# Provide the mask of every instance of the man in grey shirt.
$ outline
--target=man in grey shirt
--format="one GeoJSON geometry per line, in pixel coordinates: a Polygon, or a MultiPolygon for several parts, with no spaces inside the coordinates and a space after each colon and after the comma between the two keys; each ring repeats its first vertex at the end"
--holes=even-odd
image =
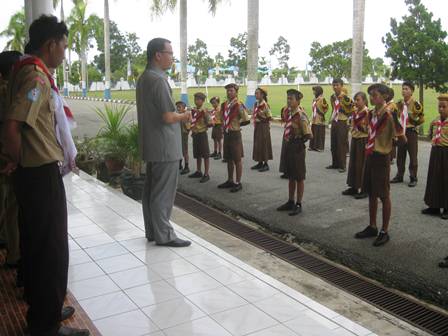
{"type": "Polygon", "coordinates": [[[172,97],[172,92],[167,80],[166,70],[170,69],[173,62],[173,53],[170,41],[162,38],[155,38],[148,43],[147,50],[148,63],[145,70],[138,80],[136,91],[137,108],[139,131],[139,144],[141,155],[147,166],[146,171],[146,178],[142,201],[145,226],[145,234],[148,241],[155,241],[157,245],[176,247],[190,246],[191,242],[178,239],[169,221],[171,214],[176,192],[178,179],[178,168],[179,162],[182,158],[180,121],[187,121],[191,120],[191,112],[178,114],[172,97]]]}

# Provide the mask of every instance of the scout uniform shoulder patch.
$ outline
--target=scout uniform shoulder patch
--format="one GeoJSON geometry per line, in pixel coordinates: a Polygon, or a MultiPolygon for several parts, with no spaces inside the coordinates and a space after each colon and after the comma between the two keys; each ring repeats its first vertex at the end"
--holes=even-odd
{"type": "Polygon", "coordinates": [[[27,95],[27,99],[31,101],[32,102],[36,102],[39,98],[41,93],[40,89],[36,87],[28,91],[27,95]]]}
{"type": "Polygon", "coordinates": [[[422,104],[421,104],[417,101],[415,101],[414,104],[415,110],[419,112],[422,111],[423,108],[422,104]]]}

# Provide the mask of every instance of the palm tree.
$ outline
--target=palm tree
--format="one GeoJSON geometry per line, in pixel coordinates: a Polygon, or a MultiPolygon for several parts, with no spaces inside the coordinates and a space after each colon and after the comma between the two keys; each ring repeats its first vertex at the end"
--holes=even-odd
{"type": "MultiPolygon", "coordinates": [[[[180,0],[179,10],[180,28],[180,54],[181,76],[181,100],[187,104],[188,104],[187,84],[187,0],[180,0]]],[[[173,11],[179,1],[176,0],[152,0],[152,12],[156,15],[160,15],[164,13],[169,9],[173,11]]],[[[217,6],[223,0],[208,0],[209,11],[213,16],[216,12],[217,6]]]]}
{"type": "Polygon", "coordinates": [[[255,91],[257,87],[258,79],[258,42],[259,20],[259,0],[248,0],[248,19],[247,54],[247,89],[246,106],[251,109],[255,102],[255,91]]]}
{"type": "Polygon", "coordinates": [[[4,37],[9,39],[6,45],[5,50],[14,50],[19,51],[23,53],[25,44],[26,33],[25,14],[24,9],[22,9],[11,17],[7,27],[4,31],[0,32],[0,36],[4,37]]]}
{"type": "Polygon", "coordinates": [[[111,75],[110,58],[110,30],[109,7],[109,0],[104,0],[104,45],[105,67],[105,82],[104,99],[111,99],[110,86],[111,75]]]}
{"type": "Polygon", "coordinates": [[[88,17],[86,15],[87,0],[73,0],[74,6],[67,20],[67,24],[69,25],[69,33],[68,42],[69,48],[73,49],[78,55],[81,62],[81,73],[82,95],[84,98],[87,93],[87,53],[89,46],[89,41],[93,38],[95,29],[96,28],[94,23],[97,18],[96,16],[92,15],[88,17]]]}
{"type": "Polygon", "coordinates": [[[363,37],[364,33],[365,2],[366,0],[353,0],[353,28],[352,51],[351,79],[352,94],[356,94],[361,89],[362,77],[363,60],[364,48],[364,41],[363,37]]]}

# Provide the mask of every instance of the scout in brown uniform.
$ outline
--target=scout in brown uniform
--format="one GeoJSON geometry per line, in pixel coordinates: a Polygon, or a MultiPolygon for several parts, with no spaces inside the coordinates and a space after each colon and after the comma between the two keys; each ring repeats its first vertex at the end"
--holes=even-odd
{"type": "Polygon", "coordinates": [[[312,123],[311,127],[313,138],[310,140],[309,149],[310,150],[322,152],[325,146],[325,114],[328,110],[328,106],[327,102],[323,96],[323,90],[321,86],[314,86],[312,89],[315,97],[312,104],[312,123]]]}
{"type": "MultiPolygon", "coordinates": [[[[397,105],[393,100],[394,98],[394,90],[391,88],[389,88],[389,93],[386,99],[387,104],[386,102],[387,107],[391,112],[393,116],[395,121],[397,122],[399,121],[398,117],[399,113],[397,105]]],[[[392,164],[393,164],[397,154],[397,147],[396,140],[394,140],[393,147],[393,148],[390,155],[391,163],[392,164]]]]}
{"type": "Polygon", "coordinates": [[[305,156],[305,142],[309,140],[312,136],[308,118],[304,110],[300,105],[300,102],[303,97],[302,93],[294,89],[287,90],[288,112],[288,117],[283,136],[286,142],[285,157],[285,163],[286,173],[289,178],[289,198],[286,203],[277,208],[277,211],[290,211],[289,215],[292,216],[299,214],[302,210],[302,201],[304,190],[304,182],[306,173],[305,156]]]}
{"type": "Polygon", "coordinates": [[[230,192],[237,192],[242,189],[241,179],[242,173],[242,159],[244,155],[243,150],[243,145],[241,135],[241,127],[250,123],[250,120],[246,108],[242,102],[238,100],[237,94],[239,89],[238,85],[232,83],[225,86],[228,100],[221,105],[221,110],[223,114],[224,146],[223,145],[224,154],[224,158],[227,162],[228,177],[227,181],[219,185],[218,188],[230,188],[230,192]],[[236,183],[234,182],[233,175],[234,170],[236,170],[236,183]]]}
{"type": "Polygon", "coordinates": [[[399,119],[403,127],[406,127],[406,133],[407,143],[397,146],[397,174],[391,181],[391,183],[398,183],[403,182],[403,178],[405,170],[406,156],[406,152],[408,152],[410,161],[409,165],[410,181],[408,185],[410,187],[415,187],[417,183],[417,177],[418,161],[417,157],[418,153],[418,127],[424,123],[424,119],[423,106],[412,97],[414,90],[414,85],[410,82],[405,81],[402,85],[402,92],[403,100],[400,100],[397,104],[399,112],[399,119]]]}
{"type": "Polygon", "coordinates": [[[362,180],[364,168],[365,156],[365,147],[367,143],[369,118],[368,120],[367,96],[363,92],[359,92],[354,95],[355,106],[355,110],[353,113],[351,122],[352,122],[350,153],[349,166],[347,178],[347,185],[350,187],[341,193],[344,195],[352,195],[359,199],[367,197],[366,193],[360,191],[362,184],[362,180]]]}
{"type": "MultiPolygon", "coordinates": [[[[288,175],[287,177],[284,161],[285,163],[286,144],[284,137],[282,137],[282,141],[280,158],[279,169],[280,172],[283,173],[280,177],[283,179],[288,179],[288,175]]],[[[286,126],[286,123],[288,119],[289,112],[289,108],[290,107],[286,106],[282,108],[280,113],[281,117],[281,121],[284,126],[286,126]]]]}
{"type": "Polygon", "coordinates": [[[389,89],[386,85],[380,84],[374,84],[368,88],[371,104],[375,106],[369,113],[369,118],[368,139],[366,147],[366,158],[363,182],[363,191],[369,195],[369,215],[370,221],[369,226],[362,231],[357,233],[354,237],[359,239],[371,237],[376,237],[373,246],[381,246],[388,242],[390,238],[388,234],[389,223],[391,214],[391,206],[389,177],[390,173],[390,152],[392,148],[393,139],[397,137],[399,141],[405,141],[405,136],[401,133],[397,133],[396,125],[394,121],[391,113],[386,107],[386,99],[389,89]],[[376,218],[378,206],[378,197],[381,201],[383,206],[383,225],[379,235],[376,223],[376,218]]]}
{"type": "Polygon", "coordinates": [[[331,141],[332,163],[327,169],[338,169],[341,173],[346,171],[346,158],[348,150],[348,119],[353,110],[353,100],[344,92],[343,87],[344,84],[342,80],[337,78],[333,80],[332,84],[334,93],[331,97],[331,103],[333,110],[331,118],[331,141]]]}
{"type": "Polygon", "coordinates": [[[214,152],[209,156],[219,161],[222,157],[221,153],[222,149],[222,144],[223,134],[222,123],[223,121],[222,116],[222,112],[220,108],[220,101],[219,97],[213,97],[209,100],[212,106],[212,109],[210,113],[211,119],[213,123],[212,133],[211,136],[214,142],[214,152]]]}
{"type": "Polygon", "coordinates": [[[267,92],[261,88],[257,88],[255,92],[256,102],[254,105],[252,118],[254,123],[253,153],[253,160],[259,163],[250,168],[262,172],[269,170],[268,161],[273,159],[270,129],[270,121],[272,118],[270,108],[267,102],[267,92]]]}
{"type": "MultiPolygon", "coordinates": [[[[184,162],[184,166],[182,168],[182,160],[180,161],[180,165],[179,167],[181,176],[189,173],[190,171],[189,166],[188,143],[188,137],[190,130],[190,122],[188,121],[183,121],[179,124],[181,125],[182,145],[182,153],[184,162]]],[[[176,102],[176,108],[178,113],[185,113],[186,111],[186,105],[183,101],[180,101],[176,102]]]]}
{"type": "Polygon", "coordinates": [[[188,176],[190,178],[200,178],[200,182],[203,183],[210,180],[209,173],[209,161],[210,153],[207,132],[208,127],[211,123],[210,116],[206,108],[202,107],[206,98],[205,94],[200,92],[194,94],[194,100],[196,107],[192,111],[191,129],[193,141],[193,157],[196,159],[197,167],[196,171],[188,176]],[[202,173],[201,166],[202,160],[204,160],[204,174],[202,173]]]}
{"type": "Polygon", "coordinates": [[[56,138],[55,121],[55,104],[53,92],[57,90],[48,68],[57,68],[62,62],[67,44],[68,31],[66,25],[53,16],[42,16],[31,24],[29,31],[30,40],[27,47],[30,56],[15,64],[9,85],[7,103],[7,111],[2,132],[3,148],[3,155],[8,158],[8,162],[1,172],[9,174],[13,173],[13,179],[19,210],[19,222],[21,246],[21,258],[24,274],[24,291],[29,308],[26,315],[30,336],[53,335],[70,335],[87,336],[90,332],[60,326],[62,307],[65,298],[67,286],[68,262],[67,209],[64,186],[59,165],[64,159],[63,151],[56,138]]]}

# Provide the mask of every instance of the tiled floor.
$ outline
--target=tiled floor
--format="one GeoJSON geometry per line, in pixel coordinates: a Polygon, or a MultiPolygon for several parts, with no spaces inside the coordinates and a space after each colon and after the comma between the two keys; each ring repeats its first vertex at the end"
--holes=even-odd
{"type": "Polygon", "coordinates": [[[336,336],[351,335],[374,336],[371,332],[235,258],[186,230],[174,224],[178,236],[194,241],[191,247],[179,249],[160,247],[145,241],[143,230],[143,221],[140,204],[104,186],[85,174],[78,176],[72,175],[65,178],[69,208],[70,260],[69,289],[104,336],[130,336],[149,335],[154,336],[227,335],[280,336],[336,336]]]}

